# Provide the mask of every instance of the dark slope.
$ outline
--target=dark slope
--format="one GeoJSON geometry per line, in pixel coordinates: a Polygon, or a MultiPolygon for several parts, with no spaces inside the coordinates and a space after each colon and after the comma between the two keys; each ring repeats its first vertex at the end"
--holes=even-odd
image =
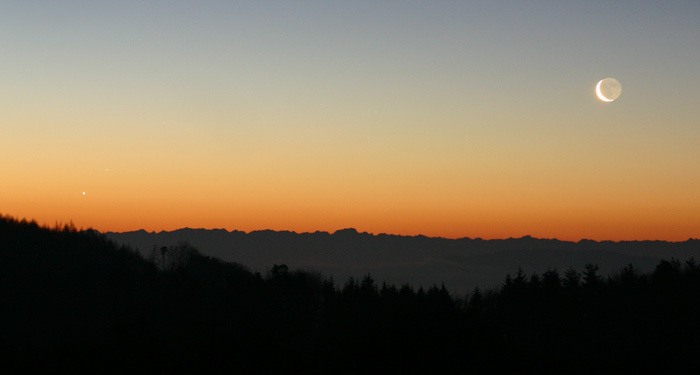
{"type": "Polygon", "coordinates": [[[0,218],[0,317],[3,364],[30,368],[41,365],[40,359],[57,366],[69,359],[75,358],[71,352],[96,357],[108,353],[112,343],[117,342],[121,334],[128,332],[134,317],[139,314],[137,300],[142,300],[145,260],[137,253],[116,245],[94,231],[80,232],[69,226],[52,230],[39,227],[35,222],[17,221],[10,218],[0,218]]]}
{"type": "MultiPolygon", "coordinates": [[[[591,266],[579,272],[550,269],[534,276],[512,270],[500,288],[472,293],[467,300],[456,298],[443,287],[419,288],[378,284],[369,276],[336,285],[314,273],[292,270],[278,264],[263,275],[250,273],[245,267],[206,257],[187,244],[159,249],[153,262],[146,261],[137,253],[116,245],[94,231],[79,231],[69,227],[51,230],[30,223],[0,217],[0,371],[36,373],[69,371],[73,373],[178,372],[264,372],[349,373],[386,371],[432,373],[612,373],[697,373],[700,368],[695,358],[700,350],[700,268],[696,261],[660,261],[649,274],[628,266],[605,279],[591,266]]],[[[356,244],[371,240],[375,237],[344,230],[345,243],[356,244]]],[[[507,253],[570,251],[532,247],[501,250],[507,253]]],[[[489,256],[485,251],[472,257],[489,256]]],[[[335,235],[324,235],[331,243],[335,235]]],[[[533,246],[537,241],[525,238],[533,246]]]]}
{"type": "Polygon", "coordinates": [[[138,252],[116,244],[94,230],[80,231],[71,226],[52,229],[41,227],[36,223],[0,216],[0,354],[0,370],[5,368],[30,373],[68,369],[82,373],[95,369],[117,373],[144,365],[154,369],[168,369],[197,357],[199,349],[187,349],[202,337],[192,331],[202,327],[203,320],[218,321],[216,310],[227,290],[242,290],[239,299],[256,291],[245,287],[256,279],[254,275],[238,265],[225,263],[202,256],[192,249],[186,267],[164,271],[144,259],[138,252]]]}

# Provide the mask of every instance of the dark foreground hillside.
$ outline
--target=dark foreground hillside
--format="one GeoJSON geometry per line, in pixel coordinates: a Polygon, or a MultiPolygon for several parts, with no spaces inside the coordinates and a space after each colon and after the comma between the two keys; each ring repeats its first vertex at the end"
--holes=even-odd
{"type": "Polygon", "coordinates": [[[641,274],[630,265],[612,277],[602,278],[593,264],[582,270],[549,270],[541,274],[509,276],[498,290],[473,292],[463,299],[450,294],[444,287],[420,288],[377,284],[369,275],[337,284],[314,273],[290,270],[285,265],[273,265],[265,275],[248,271],[242,266],[206,257],[187,244],[157,248],[149,259],[127,248],[117,246],[94,231],[78,231],[70,226],[46,230],[35,223],[0,217],[0,363],[4,368],[53,371],[65,368],[80,372],[99,370],[103,372],[196,370],[205,372],[291,370],[345,373],[369,370],[477,373],[500,370],[512,372],[621,373],[655,370],[679,373],[700,370],[697,360],[700,349],[700,267],[693,261],[660,261],[653,273],[641,274]]]}

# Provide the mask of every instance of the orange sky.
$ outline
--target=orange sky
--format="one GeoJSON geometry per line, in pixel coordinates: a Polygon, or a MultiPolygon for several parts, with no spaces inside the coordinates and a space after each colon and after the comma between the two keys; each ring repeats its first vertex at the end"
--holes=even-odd
{"type": "Polygon", "coordinates": [[[429,7],[417,4],[319,3],[312,7],[289,4],[277,8],[243,2],[202,2],[196,12],[179,0],[159,6],[93,4],[87,8],[71,1],[40,8],[22,3],[8,5],[0,14],[5,61],[0,76],[0,213],[50,224],[70,222],[102,231],[167,230],[190,227],[254,230],[332,231],[349,227],[373,233],[459,237],[504,238],[526,236],[572,240],[683,240],[700,237],[700,90],[700,18],[700,3],[658,7],[652,4],[635,4],[635,10],[591,4],[532,5],[528,10],[499,3],[444,3],[429,7]],[[612,76],[622,83],[622,96],[612,103],[603,103],[594,96],[597,81],[612,76]]]}

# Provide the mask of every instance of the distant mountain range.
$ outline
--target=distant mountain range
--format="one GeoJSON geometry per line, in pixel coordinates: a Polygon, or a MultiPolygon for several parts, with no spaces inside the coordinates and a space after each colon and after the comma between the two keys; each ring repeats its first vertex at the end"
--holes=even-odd
{"type": "Polygon", "coordinates": [[[253,271],[264,274],[275,264],[286,264],[289,268],[320,272],[324,276],[333,277],[338,284],[345,283],[349,277],[360,278],[368,274],[379,282],[427,287],[443,283],[451,292],[466,293],[478,286],[482,290],[498,287],[507,274],[514,275],[520,267],[526,274],[541,273],[550,268],[557,269],[561,275],[571,267],[581,272],[587,263],[599,265],[601,275],[609,275],[630,264],[642,272],[652,271],[660,259],[678,259],[682,261],[692,258],[700,260],[700,239],[691,239],[681,242],[651,241],[603,241],[583,240],[575,242],[529,237],[489,240],[464,238],[456,239],[360,233],[353,229],[344,229],[331,233],[325,232],[303,233],[266,230],[249,232],[184,228],[169,232],[149,232],[142,230],[122,233],[106,232],[106,236],[118,243],[132,246],[146,256],[154,249],[185,241],[194,246],[203,254],[247,266],[253,271]]]}

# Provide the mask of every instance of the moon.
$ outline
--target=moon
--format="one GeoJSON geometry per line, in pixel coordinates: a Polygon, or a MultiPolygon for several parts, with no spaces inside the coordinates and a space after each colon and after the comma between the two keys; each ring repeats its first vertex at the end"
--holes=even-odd
{"type": "Polygon", "coordinates": [[[621,85],[619,81],[614,78],[606,78],[599,81],[596,86],[596,94],[601,101],[607,102],[611,102],[615,100],[620,96],[621,92],[621,85]]]}

